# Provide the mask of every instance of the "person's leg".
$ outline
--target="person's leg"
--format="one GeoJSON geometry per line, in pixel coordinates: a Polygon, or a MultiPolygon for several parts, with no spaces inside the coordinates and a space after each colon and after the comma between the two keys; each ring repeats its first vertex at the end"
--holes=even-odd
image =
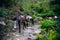
{"type": "Polygon", "coordinates": [[[34,26],[34,19],[32,19],[32,23],[34,26]]]}
{"type": "Polygon", "coordinates": [[[14,31],[16,28],[16,21],[14,21],[14,31]]]}
{"type": "Polygon", "coordinates": [[[21,31],[21,27],[20,20],[18,21],[19,29],[19,34],[21,31]]]}
{"type": "Polygon", "coordinates": [[[26,24],[24,20],[24,28],[26,28],[26,24]]]}
{"type": "Polygon", "coordinates": [[[25,18],[25,25],[27,28],[27,22],[25,18]]]}
{"type": "Polygon", "coordinates": [[[22,22],[23,26],[23,29],[26,28],[25,21],[22,22]]]}
{"type": "Polygon", "coordinates": [[[29,25],[29,21],[27,21],[27,28],[29,25]]]}

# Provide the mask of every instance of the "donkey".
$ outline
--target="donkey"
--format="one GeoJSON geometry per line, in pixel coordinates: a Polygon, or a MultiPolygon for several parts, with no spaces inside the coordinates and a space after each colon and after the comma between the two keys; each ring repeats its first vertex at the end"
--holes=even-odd
{"type": "Polygon", "coordinates": [[[30,24],[29,25],[30,21],[33,26],[34,24],[34,20],[31,16],[27,15],[29,16],[26,16],[27,28],[30,24]]]}

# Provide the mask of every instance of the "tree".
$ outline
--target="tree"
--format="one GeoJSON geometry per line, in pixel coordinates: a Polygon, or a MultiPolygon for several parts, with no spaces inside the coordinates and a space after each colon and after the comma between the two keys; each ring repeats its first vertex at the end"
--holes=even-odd
{"type": "Polygon", "coordinates": [[[60,14],[60,0],[53,0],[52,2],[51,0],[50,6],[55,13],[55,14],[59,16],[60,14]]]}
{"type": "MultiPolygon", "coordinates": [[[[55,0],[51,1],[50,5],[52,9],[58,17],[59,15],[60,17],[60,0],[55,0]]],[[[56,26],[57,26],[56,30],[58,34],[57,38],[56,39],[56,40],[60,40],[59,36],[60,38],[60,30],[59,32],[60,28],[59,30],[60,26],[60,18],[59,18],[57,19],[56,20],[56,26]]]]}
{"type": "Polygon", "coordinates": [[[7,9],[3,8],[0,8],[0,17],[4,17],[5,18],[7,14],[7,9]]]}

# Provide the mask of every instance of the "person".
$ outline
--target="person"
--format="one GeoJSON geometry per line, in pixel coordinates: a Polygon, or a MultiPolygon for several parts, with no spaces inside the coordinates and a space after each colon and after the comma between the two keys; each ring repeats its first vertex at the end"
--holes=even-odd
{"type": "Polygon", "coordinates": [[[16,30],[16,28],[17,24],[16,26],[17,22],[16,17],[14,17],[13,21],[14,29],[12,30],[16,30]]]}
{"type": "Polygon", "coordinates": [[[21,14],[17,15],[19,16],[16,16],[19,27],[19,33],[21,33],[21,28],[25,29],[23,28],[27,27],[25,25],[25,16],[21,14]],[[23,25],[23,27],[20,26],[23,25]]]}
{"type": "Polygon", "coordinates": [[[21,31],[21,26],[20,19],[20,15],[17,15],[16,17],[19,28],[19,34],[21,31]]]}

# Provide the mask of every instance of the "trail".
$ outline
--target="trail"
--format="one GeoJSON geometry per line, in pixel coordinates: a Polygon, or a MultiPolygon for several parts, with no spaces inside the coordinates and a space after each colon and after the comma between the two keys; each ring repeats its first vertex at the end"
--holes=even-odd
{"type": "Polygon", "coordinates": [[[25,31],[24,29],[22,33],[19,33],[18,30],[15,32],[11,32],[8,34],[6,35],[8,36],[7,39],[4,40],[28,40],[28,38],[33,38],[29,40],[33,40],[35,38],[36,40],[37,37],[32,35],[35,33],[40,32],[41,32],[40,27],[39,29],[40,25],[33,25],[35,26],[30,26],[25,29],[25,31]]]}

